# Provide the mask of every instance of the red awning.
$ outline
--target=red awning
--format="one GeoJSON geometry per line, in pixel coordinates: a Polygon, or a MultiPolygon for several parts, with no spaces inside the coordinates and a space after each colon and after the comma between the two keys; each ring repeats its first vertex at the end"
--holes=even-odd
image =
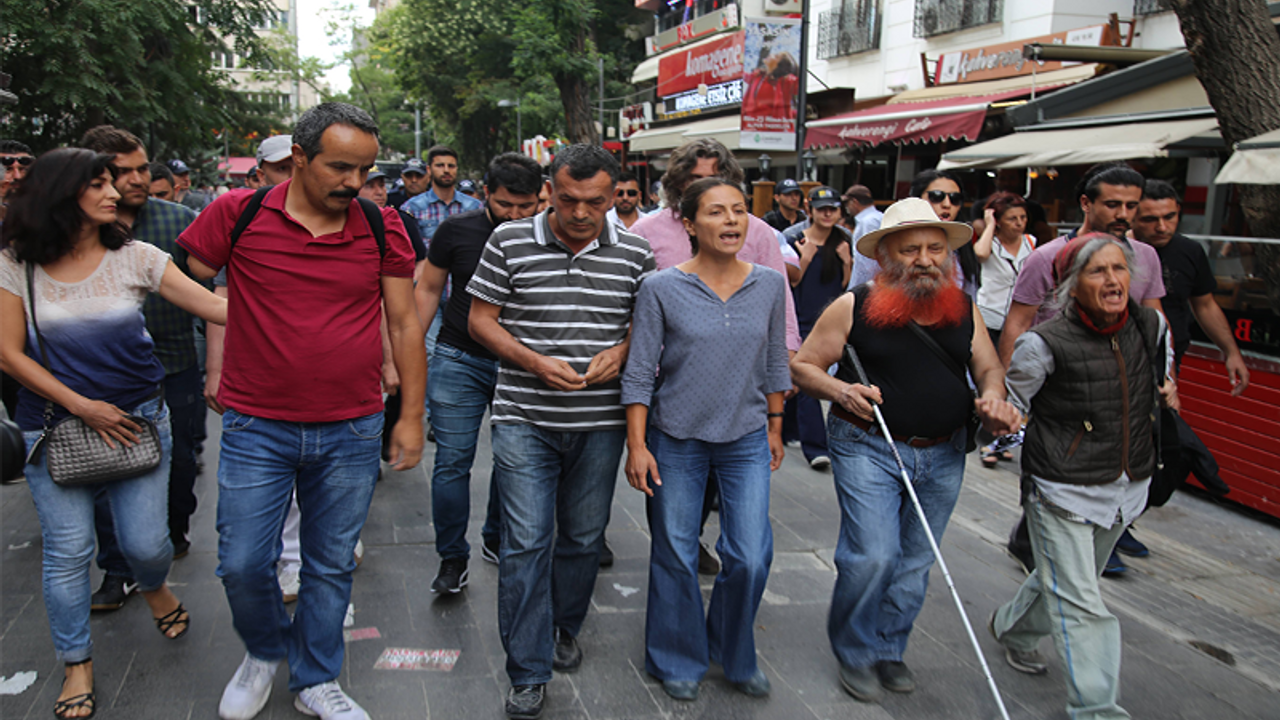
{"type": "Polygon", "coordinates": [[[920,102],[888,104],[806,123],[805,148],[825,148],[863,145],[922,143],[961,138],[971,141],[977,140],[986,116],[989,104],[1028,95],[1031,90],[1019,89],[989,95],[967,96],[920,102]]]}
{"type": "MultiPolygon", "coordinates": [[[[240,176],[247,175],[248,171],[256,166],[256,158],[252,157],[244,157],[232,156],[230,159],[230,175],[235,176],[240,176]]],[[[226,160],[219,161],[218,168],[219,171],[226,171],[228,167],[226,160]]]]}

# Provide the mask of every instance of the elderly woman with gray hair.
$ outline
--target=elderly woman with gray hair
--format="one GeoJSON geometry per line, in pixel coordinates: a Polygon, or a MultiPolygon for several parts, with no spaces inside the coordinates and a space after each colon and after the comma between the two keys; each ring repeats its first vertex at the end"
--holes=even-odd
{"type": "Polygon", "coordinates": [[[1054,263],[1059,314],[1018,338],[1006,380],[1010,400],[1029,416],[1023,455],[1022,495],[1037,566],[1013,598],[992,614],[989,627],[1012,667],[1027,674],[1045,674],[1048,668],[1035,649],[1041,637],[1052,635],[1066,675],[1069,715],[1074,718],[1107,719],[1131,717],[1117,702],[1121,650],[1120,623],[1106,608],[1099,589],[1099,577],[1122,530],[1143,510],[1157,457],[1152,434],[1152,415],[1171,390],[1165,321],[1157,311],[1136,304],[1129,295],[1133,253],[1109,234],[1096,233],[1077,238],[1062,249],[1054,263]]]}

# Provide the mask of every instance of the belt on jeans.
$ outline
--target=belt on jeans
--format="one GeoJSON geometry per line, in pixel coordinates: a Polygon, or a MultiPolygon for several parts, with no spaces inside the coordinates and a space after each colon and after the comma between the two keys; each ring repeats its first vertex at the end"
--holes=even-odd
{"type": "MultiPolygon", "coordinates": [[[[846,410],[841,406],[833,402],[831,406],[831,411],[835,416],[872,434],[876,434],[881,431],[877,425],[858,416],[846,410]]],[[[952,435],[943,436],[932,438],[927,438],[916,436],[906,436],[894,434],[892,439],[916,448],[926,448],[941,444],[950,440],[952,435]]]]}

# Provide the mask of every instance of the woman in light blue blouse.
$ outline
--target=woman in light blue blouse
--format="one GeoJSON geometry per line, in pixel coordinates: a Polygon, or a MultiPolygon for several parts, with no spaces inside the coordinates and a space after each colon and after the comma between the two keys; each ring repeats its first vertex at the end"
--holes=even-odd
{"type": "Polygon", "coordinates": [[[684,194],[680,210],[694,252],[691,260],[653,275],[641,286],[633,316],[631,349],[622,382],[622,403],[627,407],[628,441],[627,480],[652,498],[652,540],[646,628],[646,669],[674,699],[694,700],[710,660],[722,664],[727,679],[746,695],[767,696],[771,683],[757,665],[753,626],[772,560],[772,534],[768,516],[770,472],[780,466],[784,453],[781,437],[783,394],[791,386],[785,342],[785,279],[779,272],[736,259],[747,235],[748,207],[741,187],[711,177],[691,184],[684,194]],[[705,617],[697,575],[698,535],[703,494],[709,471],[717,474],[721,495],[721,535],[716,547],[722,563],[705,617]]]}

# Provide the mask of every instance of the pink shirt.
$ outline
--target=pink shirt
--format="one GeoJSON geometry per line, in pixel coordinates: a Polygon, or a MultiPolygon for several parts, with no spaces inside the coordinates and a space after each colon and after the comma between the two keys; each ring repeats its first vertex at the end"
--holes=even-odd
{"type": "MultiPolygon", "coordinates": [[[[1059,252],[1072,237],[1064,235],[1040,246],[1027,258],[1018,274],[1012,293],[1012,300],[1026,305],[1039,307],[1032,326],[1045,321],[1054,316],[1057,311],[1050,302],[1055,288],[1052,272],[1053,262],[1059,252]]],[[[1142,242],[1125,241],[1133,252],[1136,266],[1131,269],[1130,296],[1139,303],[1149,299],[1160,299],[1165,295],[1160,260],[1154,248],[1142,242]]]]}
{"type": "MultiPolygon", "coordinates": [[[[693,258],[689,236],[676,212],[670,209],[662,209],[637,221],[629,231],[649,241],[659,271],[669,268],[693,258]]],[[[773,269],[786,277],[786,270],[776,231],[758,217],[750,216],[746,240],[738,255],[740,260],[773,269]]],[[[796,318],[792,293],[786,292],[786,348],[791,351],[799,351],[801,344],[801,339],[796,318]]]]}

